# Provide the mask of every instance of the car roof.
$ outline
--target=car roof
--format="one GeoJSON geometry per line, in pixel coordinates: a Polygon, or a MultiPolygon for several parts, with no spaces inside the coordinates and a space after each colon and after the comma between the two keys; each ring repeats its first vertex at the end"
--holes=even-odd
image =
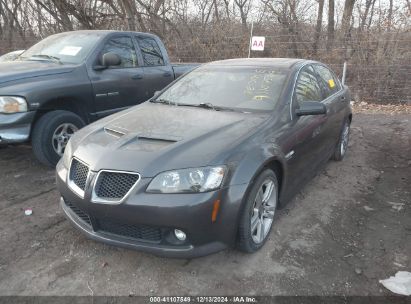
{"type": "Polygon", "coordinates": [[[77,30],[75,31],[69,31],[65,32],[57,33],[57,35],[60,34],[79,33],[92,34],[94,33],[106,35],[111,34],[117,33],[128,34],[134,34],[143,35],[147,36],[156,37],[154,34],[143,32],[126,31],[110,30],[77,30]]]}
{"type": "Polygon", "coordinates": [[[297,66],[299,66],[303,63],[308,62],[308,60],[295,58],[239,58],[237,59],[220,60],[208,63],[207,65],[232,66],[254,66],[273,67],[287,69],[291,69],[297,66]]]}

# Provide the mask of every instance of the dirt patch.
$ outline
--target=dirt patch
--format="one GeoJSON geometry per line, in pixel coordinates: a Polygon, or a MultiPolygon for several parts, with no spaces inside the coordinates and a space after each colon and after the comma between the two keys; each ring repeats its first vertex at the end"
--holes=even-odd
{"type": "Polygon", "coordinates": [[[55,188],[53,170],[48,170],[36,163],[28,146],[0,148],[0,295],[180,295],[184,294],[243,295],[378,295],[390,294],[377,282],[401,270],[411,271],[411,187],[411,116],[406,114],[390,115],[374,115],[359,113],[354,118],[349,152],[343,162],[330,162],[301,192],[286,208],[277,213],[275,226],[265,247],[256,254],[250,255],[228,250],[206,257],[192,260],[180,260],[160,258],[139,252],[112,247],[89,240],[71,226],[58,207],[59,196],[55,188]],[[31,216],[24,216],[24,209],[30,207],[34,210],[31,216]]]}

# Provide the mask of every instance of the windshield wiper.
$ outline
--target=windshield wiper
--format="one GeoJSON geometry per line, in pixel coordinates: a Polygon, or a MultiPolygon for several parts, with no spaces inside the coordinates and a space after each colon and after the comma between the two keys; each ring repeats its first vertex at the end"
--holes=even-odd
{"type": "Polygon", "coordinates": [[[171,105],[178,105],[174,102],[166,99],[154,99],[156,100],[152,100],[151,102],[156,103],[161,103],[171,105]]]}
{"type": "Polygon", "coordinates": [[[150,102],[157,103],[161,103],[171,105],[187,107],[195,107],[207,109],[211,109],[217,111],[235,111],[234,109],[216,106],[211,103],[205,102],[207,103],[193,104],[183,103],[179,103],[165,99],[155,99],[157,100],[153,100],[150,102]]]}
{"type": "Polygon", "coordinates": [[[206,102],[204,103],[197,104],[193,104],[177,103],[178,106],[180,106],[195,107],[207,109],[211,109],[217,111],[235,111],[234,109],[223,107],[218,106],[211,104],[213,103],[206,102]]]}
{"type": "Polygon", "coordinates": [[[48,59],[59,62],[60,63],[62,63],[59,57],[43,54],[34,54],[36,55],[32,55],[31,57],[35,57],[48,59]]]}

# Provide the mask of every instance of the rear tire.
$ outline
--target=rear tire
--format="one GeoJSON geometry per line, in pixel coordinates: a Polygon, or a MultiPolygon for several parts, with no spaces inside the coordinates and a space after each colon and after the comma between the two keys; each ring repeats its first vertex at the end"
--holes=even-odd
{"type": "Polygon", "coordinates": [[[34,126],[32,134],[32,146],[34,154],[41,163],[47,166],[54,167],[62,156],[66,145],[69,139],[78,129],[82,128],[85,124],[79,116],[71,112],[62,110],[55,110],[47,113],[40,117],[34,126]]]}
{"type": "Polygon", "coordinates": [[[251,253],[255,252],[261,248],[265,243],[270,233],[274,219],[274,215],[278,204],[278,180],[275,172],[270,169],[266,169],[257,177],[250,190],[248,195],[240,218],[237,246],[240,251],[251,253]]]}
{"type": "Polygon", "coordinates": [[[340,134],[340,138],[338,143],[336,147],[332,158],[336,161],[341,161],[344,157],[347,151],[348,147],[350,131],[350,122],[347,118],[344,123],[340,134]]]}

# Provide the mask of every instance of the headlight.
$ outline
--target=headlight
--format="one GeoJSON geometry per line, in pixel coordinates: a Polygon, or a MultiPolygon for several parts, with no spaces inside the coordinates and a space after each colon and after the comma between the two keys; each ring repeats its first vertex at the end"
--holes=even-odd
{"type": "Polygon", "coordinates": [[[72,155],[72,146],[70,138],[66,145],[63,156],[63,165],[67,168],[69,168],[72,155]]]}
{"type": "Polygon", "coordinates": [[[217,189],[221,186],[226,170],[226,166],[219,166],[215,167],[208,167],[184,169],[164,172],[157,175],[150,183],[146,191],[153,193],[185,193],[190,192],[190,193],[211,191],[217,189]]]}
{"type": "Polygon", "coordinates": [[[11,113],[26,112],[27,110],[27,103],[25,99],[21,97],[11,96],[0,96],[0,113],[11,113]]]}

